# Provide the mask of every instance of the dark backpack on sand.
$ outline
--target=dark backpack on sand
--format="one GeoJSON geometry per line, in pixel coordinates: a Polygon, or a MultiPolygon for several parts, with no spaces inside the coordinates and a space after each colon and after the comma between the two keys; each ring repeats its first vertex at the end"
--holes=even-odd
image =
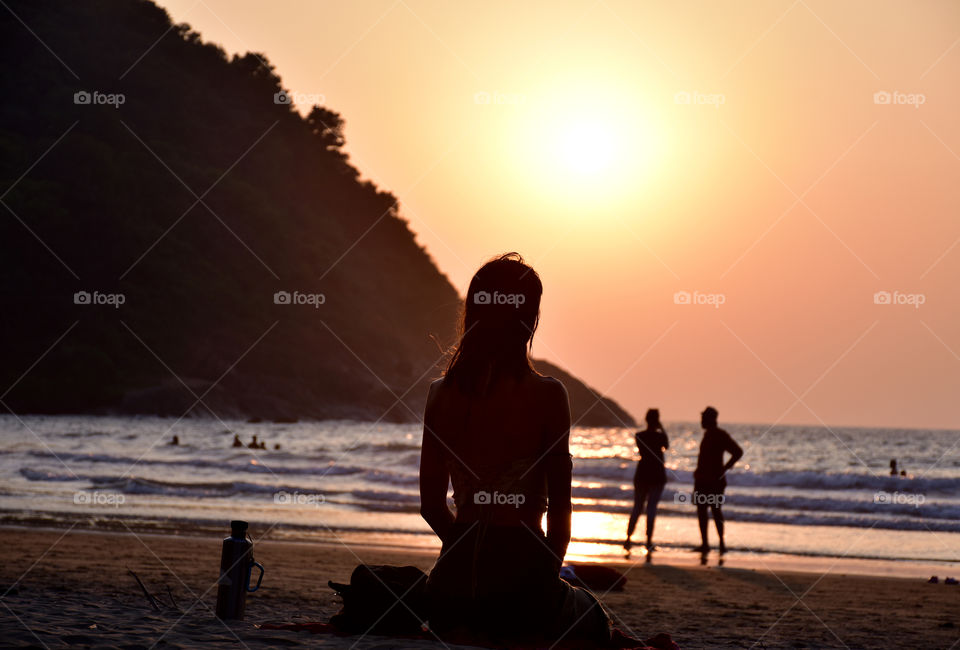
{"type": "Polygon", "coordinates": [[[426,574],[414,566],[358,565],[353,572],[348,585],[328,581],[329,586],[342,598],[343,605],[339,612],[331,618],[330,623],[343,632],[353,634],[375,633],[380,634],[417,634],[421,632],[423,623],[427,617],[426,574]]]}

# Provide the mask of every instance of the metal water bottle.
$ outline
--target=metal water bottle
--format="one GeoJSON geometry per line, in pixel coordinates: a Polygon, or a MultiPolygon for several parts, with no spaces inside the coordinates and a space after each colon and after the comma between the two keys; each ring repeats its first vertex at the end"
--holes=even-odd
{"type": "Polygon", "coordinates": [[[244,616],[246,596],[247,592],[255,592],[260,586],[264,572],[264,567],[253,559],[253,544],[247,537],[248,522],[235,520],[231,524],[231,535],[223,540],[220,573],[217,596],[216,614],[219,619],[242,620],[244,616]],[[260,570],[256,586],[250,588],[253,566],[260,570]]]}

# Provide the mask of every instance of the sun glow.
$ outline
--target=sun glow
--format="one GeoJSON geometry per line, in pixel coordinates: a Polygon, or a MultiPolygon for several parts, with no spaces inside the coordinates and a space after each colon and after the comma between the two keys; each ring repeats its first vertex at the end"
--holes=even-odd
{"type": "Polygon", "coordinates": [[[561,83],[531,97],[515,136],[523,182],[547,195],[566,203],[587,201],[598,207],[607,206],[646,185],[653,167],[657,162],[661,146],[647,107],[639,97],[615,85],[561,83]]]}

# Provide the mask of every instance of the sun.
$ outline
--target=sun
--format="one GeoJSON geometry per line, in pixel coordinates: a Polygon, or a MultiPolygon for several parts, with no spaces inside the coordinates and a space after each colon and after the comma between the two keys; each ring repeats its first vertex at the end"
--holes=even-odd
{"type": "Polygon", "coordinates": [[[517,180],[524,184],[527,192],[548,201],[565,205],[589,205],[599,208],[613,206],[630,193],[640,191],[649,182],[651,169],[656,165],[661,149],[659,138],[643,98],[619,85],[594,81],[588,85],[554,79],[552,84],[531,96],[522,114],[517,116],[511,136],[514,143],[517,180]]]}
{"type": "Polygon", "coordinates": [[[572,175],[589,177],[609,172],[621,156],[616,135],[610,125],[597,121],[592,122],[574,123],[562,128],[556,136],[556,158],[572,175]]]}

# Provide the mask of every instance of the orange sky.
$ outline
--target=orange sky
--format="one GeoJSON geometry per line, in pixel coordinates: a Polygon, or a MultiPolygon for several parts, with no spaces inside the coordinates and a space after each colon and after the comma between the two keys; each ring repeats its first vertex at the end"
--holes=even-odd
{"type": "Polygon", "coordinates": [[[956,286],[960,263],[960,4],[952,1],[834,2],[643,3],[607,1],[562,3],[369,1],[332,3],[235,0],[161,0],[177,22],[186,22],[230,52],[264,51],[292,92],[316,96],[347,119],[347,149],[364,176],[395,192],[420,241],[462,292],[476,268],[493,254],[517,249],[538,269],[545,283],[542,320],[533,351],[573,371],[641,417],[647,406],[659,406],[665,420],[692,420],[707,403],[717,406],[724,421],[958,428],[955,412],[960,381],[960,311],[956,286]],[[877,291],[888,291],[899,304],[876,304],[877,291]],[[685,291],[702,304],[676,304],[685,291]]]}

